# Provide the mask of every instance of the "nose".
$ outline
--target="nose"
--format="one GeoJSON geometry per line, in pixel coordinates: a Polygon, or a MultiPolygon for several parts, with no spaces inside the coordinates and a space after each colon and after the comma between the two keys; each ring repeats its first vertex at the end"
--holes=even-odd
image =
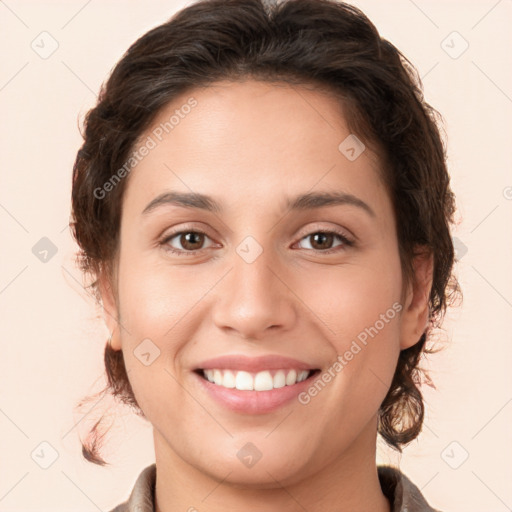
{"type": "Polygon", "coordinates": [[[233,258],[233,268],[218,287],[213,316],[215,325],[223,331],[230,331],[245,339],[261,340],[269,335],[271,331],[288,330],[292,328],[297,319],[296,303],[297,299],[286,283],[286,273],[282,265],[276,264],[276,260],[267,256],[267,251],[264,251],[256,260],[250,263],[246,261],[235,252],[233,258]]]}

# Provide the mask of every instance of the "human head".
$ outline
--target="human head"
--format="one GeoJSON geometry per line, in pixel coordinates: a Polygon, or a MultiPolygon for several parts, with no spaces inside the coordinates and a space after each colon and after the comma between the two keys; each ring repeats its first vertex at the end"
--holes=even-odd
{"type": "MultiPolygon", "coordinates": [[[[436,121],[437,114],[423,99],[419,80],[411,64],[392,44],[381,38],[372,23],[355,7],[325,0],[293,0],[279,4],[270,4],[256,0],[211,0],[194,4],[181,11],[168,22],[150,31],[132,45],[115,68],[101,91],[97,105],[86,115],[83,145],[74,165],[72,201],[74,235],[81,249],[81,267],[96,278],[103,274],[109,276],[115,293],[123,199],[132,175],[124,176],[103,198],[101,192],[117,170],[122,168],[136,146],[158,116],[173,100],[197,89],[225,81],[235,82],[250,79],[271,83],[278,82],[325,91],[338,100],[348,128],[378,156],[383,181],[393,207],[404,287],[414,280],[414,257],[419,252],[430,254],[433,260],[432,284],[429,295],[429,325],[414,344],[400,352],[393,380],[379,410],[379,432],[388,443],[398,449],[419,435],[423,418],[423,400],[419,389],[420,371],[418,365],[428,338],[442,317],[449,300],[449,291],[457,287],[451,275],[454,253],[449,227],[454,211],[454,200],[450,189],[444,148],[436,121]]],[[[126,373],[122,353],[106,345],[105,359],[109,390],[137,410],[138,406],[126,373]]],[[[83,453],[92,461],[101,462],[101,458],[88,448],[83,453]]],[[[98,292],[96,280],[92,286],[98,292]]]]}

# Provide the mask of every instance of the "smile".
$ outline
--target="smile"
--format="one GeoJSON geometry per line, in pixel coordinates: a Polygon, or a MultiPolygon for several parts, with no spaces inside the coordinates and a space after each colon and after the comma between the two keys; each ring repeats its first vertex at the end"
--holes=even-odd
{"type": "Polygon", "coordinates": [[[228,369],[204,369],[200,371],[205,379],[217,385],[225,388],[249,391],[266,391],[281,388],[287,386],[291,386],[308,378],[314,370],[283,369],[271,370],[266,370],[255,373],[228,369]]]}
{"type": "Polygon", "coordinates": [[[192,372],[201,391],[221,406],[237,413],[256,415],[270,413],[288,404],[293,404],[299,394],[305,390],[320,373],[319,369],[304,370],[294,369],[277,369],[261,370],[255,373],[241,370],[209,368],[211,369],[197,369],[192,372]]]}

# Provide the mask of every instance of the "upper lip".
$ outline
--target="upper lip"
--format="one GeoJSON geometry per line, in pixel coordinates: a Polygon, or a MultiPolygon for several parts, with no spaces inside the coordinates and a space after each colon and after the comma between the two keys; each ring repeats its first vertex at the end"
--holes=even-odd
{"type": "Polygon", "coordinates": [[[252,357],[236,355],[227,355],[214,358],[199,363],[197,369],[227,369],[240,370],[250,372],[257,372],[267,370],[289,369],[304,370],[312,370],[317,368],[312,365],[296,359],[277,355],[267,355],[256,357],[252,357]]]}

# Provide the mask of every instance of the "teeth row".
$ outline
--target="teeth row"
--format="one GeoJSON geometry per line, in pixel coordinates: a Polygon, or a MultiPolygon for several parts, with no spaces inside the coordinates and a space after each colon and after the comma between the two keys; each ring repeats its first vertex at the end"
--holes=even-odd
{"type": "Polygon", "coordinates": [[[228,388],[235,388],[239,390],[250,390],[263,391],[295,384],[304,380],[309,376],[310,372],[306,370],[297,372],[296,370],[277,370],[273,377],[270,371],[264,371],[258,372],[254,377],[251,373],[244,371],[237,371],[213,369],[204,369],[203,373],[206,379],[215,384],[228,388]]]}

